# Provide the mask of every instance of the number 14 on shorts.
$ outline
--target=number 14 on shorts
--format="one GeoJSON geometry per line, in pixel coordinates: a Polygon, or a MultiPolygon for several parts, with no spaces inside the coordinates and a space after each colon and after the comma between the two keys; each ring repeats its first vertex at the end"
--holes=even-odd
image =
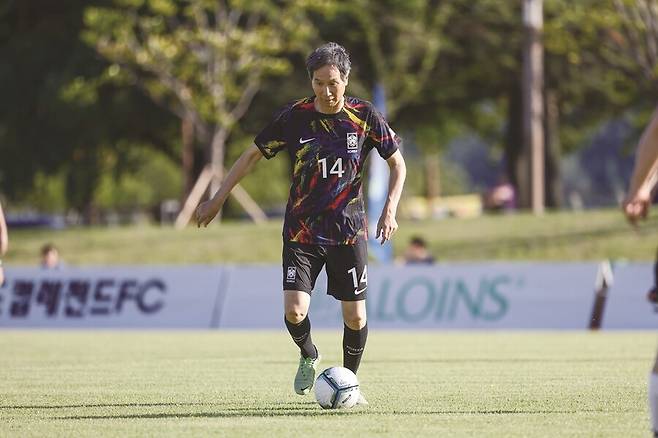
{"type": "Polygon", "coordinates": [[[358,295],[365,291],[367,287],[367,266],[365,266],[359,280],[356,266],[352,268],[347,271],[347,272],[352,275],[352,278],[355,291],[354,290],[355,295],[358,295]],[[359,287],[363,284],[362,288],[359,287]]]}

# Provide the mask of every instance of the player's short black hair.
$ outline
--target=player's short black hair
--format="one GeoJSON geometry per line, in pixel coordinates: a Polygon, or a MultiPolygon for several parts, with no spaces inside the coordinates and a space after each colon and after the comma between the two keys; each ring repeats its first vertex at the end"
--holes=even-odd
{"type": "Polygon", "coordinates": [[[315,49],[308,57],[306,61],[306,65],[309,76],[312,80],[315,71],[326,65],[334,65],[339,71],[343,80],[346,80],[350,72],[351,64],[349,54],[343,46],[333,42],[329,42],[315,49]]]}

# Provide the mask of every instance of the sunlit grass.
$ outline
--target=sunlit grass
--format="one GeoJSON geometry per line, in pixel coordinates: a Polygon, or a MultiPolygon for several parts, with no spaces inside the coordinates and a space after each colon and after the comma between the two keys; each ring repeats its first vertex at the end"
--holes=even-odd
{"type": "MultiPolygon", "coordinates": [[[[411,235],[419,235],[428,240],[432,251],[439,261],[490,260],[556,260],[565,261],[613,259],[652,260],[658,240],[658,220],[652,219],[637,231],[628,225],[618,210],[601,210],[597,211],[548,213],[538,218],[528,214],[489,216],[471,219],[450,219],[438,221],[401,221],[400,229],[393,242],[395,253],[401,255],[411,235]]],[[[263,225],[257,225],[247,222],[213,224],[205,230],[192,227],[182,230],[176,230],[170,227],[146,226],[103,228],[76,228],[59,231],[47,230],[10,230],[10,250],[5,259],[7,263],[26,265],[37,264],[40,246],[46,242],[53,242],[59,247],[64,259],[72,265],[135,264],[264,263],[280,263],[282,222],[275,220],[263,225]]]]}
{"type": "MultiPolygon", "coordinates": [[[[264,437],[315,436],[454,436],[637,437],[648,436],[649,423],[645,400],[646,378],[655,348],[655,334],[646,332],[600,333],[574,332],[392,332],[373,329],[358,378],[371,406],[345,411],[323,411],[311,396],[299,397],[291,390],[298,354],[286,332],[220,332],[4,331],[0,337],[0,370],[0,436],[260,436],[264,437]]],[[[341,363],[340,332],[314,332],[314,337],[323,354],[323,367],[341,363]]]]}

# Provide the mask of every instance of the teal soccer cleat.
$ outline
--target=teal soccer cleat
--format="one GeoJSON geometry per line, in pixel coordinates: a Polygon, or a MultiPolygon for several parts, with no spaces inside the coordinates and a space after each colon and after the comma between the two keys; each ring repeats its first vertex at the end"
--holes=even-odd
{"type": "Polygon", "coordinates": [[[315,381],[315,375],[321,359],[321,357],[318,353],[318,357],[314,359],[309,357],[308,358],[300,357],[299,366],[294,381],[294,389],[297,394],[302,395],[308,394],[311,390],[315,381]]]}

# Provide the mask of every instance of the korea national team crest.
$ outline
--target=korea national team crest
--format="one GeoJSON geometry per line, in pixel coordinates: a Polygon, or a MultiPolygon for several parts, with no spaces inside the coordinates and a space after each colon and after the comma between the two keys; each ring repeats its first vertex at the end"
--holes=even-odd
{"type": "Polygon", "coordinates": [[[292,266],[287,268],[286,282],[293,283],[295,282],[296,276],[296,267],[292,267],[292,266]]]}
{"type": "Polygon", "coordinates": [[[358,149],[358,136],[356,132],[352,133],[347,133],[347,152],[350,153],[356,153],[358,149]]]}

